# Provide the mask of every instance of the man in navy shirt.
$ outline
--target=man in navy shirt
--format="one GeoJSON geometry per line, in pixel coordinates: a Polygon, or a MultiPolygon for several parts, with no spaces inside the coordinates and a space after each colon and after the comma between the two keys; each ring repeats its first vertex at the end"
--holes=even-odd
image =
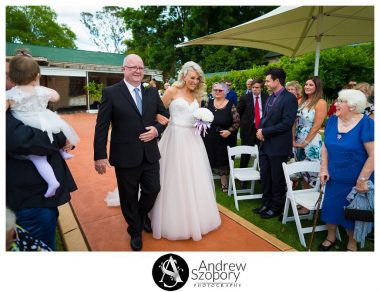
{"type": "Polygon", "coordinates": [[[262,206],[253,210],[254,213],[260,214],[261,218],[266,219],[272,218],[280,215],[285,203],[286,186],[284,174],[282,168],[282,163],[287,161],[288,156],[292,154],[292,127],[296,118],[298,106],[296,97],[284,88],[286,75],[282,69],[275,68],[271,68],[266,72],[265,85],[272,94],[268,99],[256,133],[256,138],[260,141],[259,146],[259,158],[261,182],[263,194],[262,201],[262,206]]]}
{"type": "Polygon", "coordinates": [[[226,80],[225,83],[227,85],[228,89],[227,96],[226,94],[226,99],[231,101],[236,107],[238,102],[238,97],[236,92],[231,88],[232,84],[233,83],[229,80],[226,80]]]}

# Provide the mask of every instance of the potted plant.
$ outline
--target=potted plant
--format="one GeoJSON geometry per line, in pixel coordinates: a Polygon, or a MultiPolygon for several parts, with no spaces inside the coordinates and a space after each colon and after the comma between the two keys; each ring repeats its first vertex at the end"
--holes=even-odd
{"type": "Polygon", "coordinates": [[[102,95],[102,91],[104,86],[102,83],[96,83],[95,81],[91,81],[85,86],[84,87],[87,92],[88,92],[90,100],[90,109],[94,109],[97,110],[101,100],[102,95]]]}

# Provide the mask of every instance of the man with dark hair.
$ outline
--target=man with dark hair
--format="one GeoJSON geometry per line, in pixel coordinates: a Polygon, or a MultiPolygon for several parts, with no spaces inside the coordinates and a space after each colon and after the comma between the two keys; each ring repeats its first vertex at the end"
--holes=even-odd
{"type": "MultiPolygon", "coordinates": [[[[249,79],[252,83],[252,91],[248,93],[242,95],[239,101],[238,105],[237,110],[240,116],[240,129],[241,145],[246,145],[253,146],[257,144],[259,140],[257,140],[256,135],[257,130],[261,119],[265,110],[266,101],[268,96],[262,92],[264,81],[260,78],[253,79],[255,80],[249,79]]],[[[248,166],[250,155],[242,155],[240,162],[240,167],[243,168],[248,166]]],[[[246,187],[246,184],[243,184],[243,187],[246,187]]]]}
{"type": "Polygon", "coordinates": [[[268,99],[264,113],[259,125],[256,135],[258,140],[260,140],[259,151],[260,177],[261,176],[263,194],[262,201],[262,206],[253,210],[254,213],[260,214],[263,219],[273,218],[280,215],[284,205],[286,190],[286,185],[282,167],[282,163],[287,161],[292,152],[292,127],[296,118],[298,106],[296,97],[285,89],[285,84],[286,74],[281,68],[271,68],[266,71],[265,85],[272,94],[268,99]]]}

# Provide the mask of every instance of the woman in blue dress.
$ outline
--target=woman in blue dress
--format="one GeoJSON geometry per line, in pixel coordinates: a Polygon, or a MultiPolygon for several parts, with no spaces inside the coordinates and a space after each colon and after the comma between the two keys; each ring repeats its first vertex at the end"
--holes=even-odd
{"type": "Polygon", "coordinates": [[[331,116],[328,121],[325,131],[325,140],[322,149],[322,156],[320,176],[321,183],[326,185],[325,193],[322,210],[322,220],[327,223],[328,230],[328,234],[326,238],[319,246],[319,251],[327,251],[336,244],[336,231],[338,224],[346,228],[349,240],[347,246],[347,251],[357,251],[357,244],[353,237],[354,221],[345,219],[343,208],[349,204],[346,197],[354,186],[358,192],[364,192],[368,191],[368,179],[373,182],[374,162],[374,121],[365,115],[361,114],[366,106],[366,97],[361,91],[352,89],[345,89],[340,91],[335,104],[337,110],[335,115],[331,116]]]}

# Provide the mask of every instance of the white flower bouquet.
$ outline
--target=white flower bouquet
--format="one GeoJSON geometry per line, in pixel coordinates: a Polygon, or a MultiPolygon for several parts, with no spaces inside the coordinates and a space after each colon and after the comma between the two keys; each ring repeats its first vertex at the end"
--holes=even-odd
{"type": "Polygon", "coordinates": [[[195,117],[194,127],[196,128],[196,133],[200,135],[202,134],[204,138],[207,132],[207,128],[210,128],[211,124],[211,123],[214,119],[214,115],[213,114],[209,109],[205,108],[199,108],[193,112],[193,116],[195,117]]]}

